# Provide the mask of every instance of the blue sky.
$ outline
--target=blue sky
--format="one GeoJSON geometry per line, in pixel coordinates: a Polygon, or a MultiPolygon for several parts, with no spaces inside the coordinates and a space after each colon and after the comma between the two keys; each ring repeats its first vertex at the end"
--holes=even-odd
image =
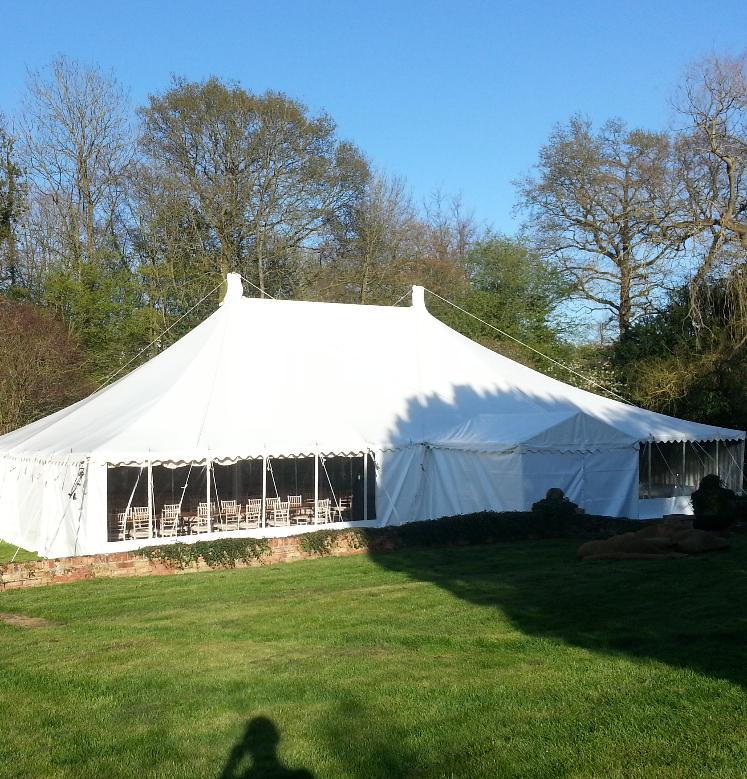
{"type": "Polygon", "coordinates": [[[418,200],[436,189],[460,193],[479,219],[507,232],[516,228],[512,180],[530,167],[553,125],[580,111],[597,121],[619,115],[634,125],[661,129],[672,119],[668,100],[685,65],[713,51],[735,53],[747,46],[747,2],[727,0],[718,4],[692,0],[635,2],[475,2],[341,2],[181,0],[177,2],[76,0],[0,0],[0,20],[4,26],[0,110],[12,116],[22,94],[27,68],[38,68],[60,53],[113,70],[129,91],[133,105],[167,86],[172,73],[199,80],[213,74],[238,81],[251,90],[279,89],[335,117],[341,135],[357,143],[380,169],[405,177],[418,200]]]}

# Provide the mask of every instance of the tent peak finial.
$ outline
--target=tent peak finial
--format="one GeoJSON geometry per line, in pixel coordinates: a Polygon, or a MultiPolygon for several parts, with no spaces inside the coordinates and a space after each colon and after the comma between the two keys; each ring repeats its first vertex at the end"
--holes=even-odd
{"type": "Polygon", "coordinates": [[[412,307],[425,310],[424,287],[419,285],[412,285],[412,307]]]}
{"type": "Polygon", "coordinates": [[[240,274],[236,273],[228,273],[226,277],[226,292],[222,301],[221,305],[241,299],[243,296],[243,287],[240,274]]]}

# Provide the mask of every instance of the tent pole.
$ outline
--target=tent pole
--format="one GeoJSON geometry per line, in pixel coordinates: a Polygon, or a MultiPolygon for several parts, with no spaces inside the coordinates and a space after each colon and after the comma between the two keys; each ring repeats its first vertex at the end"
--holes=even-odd
{"type": "Polygon", "coordinates": [[[720,476],[719,451],[719,441],[720,440],[716,439],[716,468],[715,472],[717,476],[720,476]]]}
{"type": "Polygon", "coordinates": [[[369,455],[367,450],[364,454],[363,473],[363,493],[364,497],[363,516],[364,521],[368,519],[368,461],[369,455]]]}
{"type": "Polygon", "coordinates": [[[740,452],[739,466],[738,479],[738,491],[741,495],[743,491],[744,477],[744,471],[745,449],[745,440],[743,439],[740,444],[739,452],[740,452]]]}
{"type": "Polygon", "coordinates": [[[683,439],[682,446],[682,464],[681,471],[682,469],[681,482],[681,494],[684,495],[685,493],[685,481],[686,459],[686,443],[683,439]]]}
{"type": "Polygon", "coordinates": [[[648,486],[648,499],[652,498],[652,442],[653,441],[649,440],[648,445],[648,458],[647,466],[648,472],[647,476],[648,486]]]}
{"type": "Polygon", "coordinates": [[[154,513],[153,498],[153,484],[152,463],[148,460],[147,469],[148,508],[149,514],[149,538],[153,538],[154,513]]]}
{"type": "Polygon", "coordinates": [[[211,500],[211,463],[210,459],[206,458],[206,487],[207,509],[208,532],[212,532],[211,500]]]}
{"type": "Polygon", "coordinates": [[[314,489],[314,524],[317,524],[318,520],[318,506],[319,492],[318,488],[319,482],[319,455],[316,451],[314,461],[314,482],[315,480],[314,489]]]}
{"type": "Polygon", "coordinates": [[[267,467],[267,460],[266,455],[263,455],[262,460],[262,471],[263,475],[262,480],[262,509],[261,524],[263,528],[266,526],[266,505],[267,485],[266,481],[267,467]]]}

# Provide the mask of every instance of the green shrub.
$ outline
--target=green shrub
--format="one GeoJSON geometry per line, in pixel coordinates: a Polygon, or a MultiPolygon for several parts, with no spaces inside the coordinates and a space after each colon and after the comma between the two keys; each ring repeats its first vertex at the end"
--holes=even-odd
{"type": "Polygon", "coordinates": [[[568,519],[581,512],[578,505],[571,501],[560,488],[550,488],[547,492],[544,498],[534,503],[531,508],[532,513],[540,515],[547,518],[558,519],[568,519]]]}
{"type": "Polygon", "coordinates": [[[308,554],[316,554],[320,556],[329,555],[336,542],[337,538],[347,531],[341,530],[340,531],[323,529],[301,535],[299,539],[299,545],[300,549],[308,554]]]}
{"type": "Polygon", "coordinates": [[[606,537],[633,529],[639,530],[645,525],[639,521],[581,514],[573,512],[558,516],[550,512],[491,512],[487,511],[468,515],[461,515],[411,523],[393,527],[364,529],[366,547],[373,550],[381,550],[406,547],[424,547],[458,545],[475,545],[517,540],[551,538],[591,538],[606,537]]]}
{"type": "MultiPolygon", "coordinates": [[[[585,539],[606,537],[633,529],[639,530],[646,524],[636,521],[576,513],[575,505],[567,501],[559,513],[548,510],[533,512],[484,512],[446,517],[380,528],[321,529],[300,535],[297,540],[303,553],[328,556],[342,538],[352,547],[377,552],[396,549],[488,544],[504,541],[551,538],[576,538],[585,539]],[[567,505],[574,507],[573,511],[568,510],[567,505]]],[[[192,566],[201,558],[212,568],[234,567],[239,559],[246,562],[261,561],[272,552],[267,539],[241,538],[221,538],[216,540],[172,544],[140,549],[139,554],[152,560],[159,560],[172,567],[182,569],[192,566]]]]}
{"type": "Polygon", "coordinates": [[[271,551],[268,539],[242,538],[221,538],[215,540],[190,543],[180,543],[144,548],[137,551],[140,555],[150,560],[158,560],[173,568],[184,569],[197,563],[200,558],[211,568],[221,568],[234,567],[239,560],[248,564],[254,560],[261,562],[271,551]]]}
{"type": "Polygon", "coordinates": [[[709,530],[722,530],[730,526],[735,520],[737,508],[735,492],[725,487],[720,477],[714,474],[709,474],[702,479],[697,490],[691,496],[691,504],[695,515],[693,526],[698,529],[709,530]]]}

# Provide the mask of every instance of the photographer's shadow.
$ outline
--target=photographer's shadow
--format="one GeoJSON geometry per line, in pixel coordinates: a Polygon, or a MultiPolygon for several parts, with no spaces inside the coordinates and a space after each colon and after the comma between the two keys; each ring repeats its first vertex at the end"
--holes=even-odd
{"type": "Polygon", "coordinates": [[[221,779],[314,779],[314,774],[304,769],[290,769],[283,766],[278,757],[277,750],[280,739],[280,734],[274,722],[267,717],[256,717],[249,721],[242,737],[233,748],[226,764],[220,776],[221,779]]]}

